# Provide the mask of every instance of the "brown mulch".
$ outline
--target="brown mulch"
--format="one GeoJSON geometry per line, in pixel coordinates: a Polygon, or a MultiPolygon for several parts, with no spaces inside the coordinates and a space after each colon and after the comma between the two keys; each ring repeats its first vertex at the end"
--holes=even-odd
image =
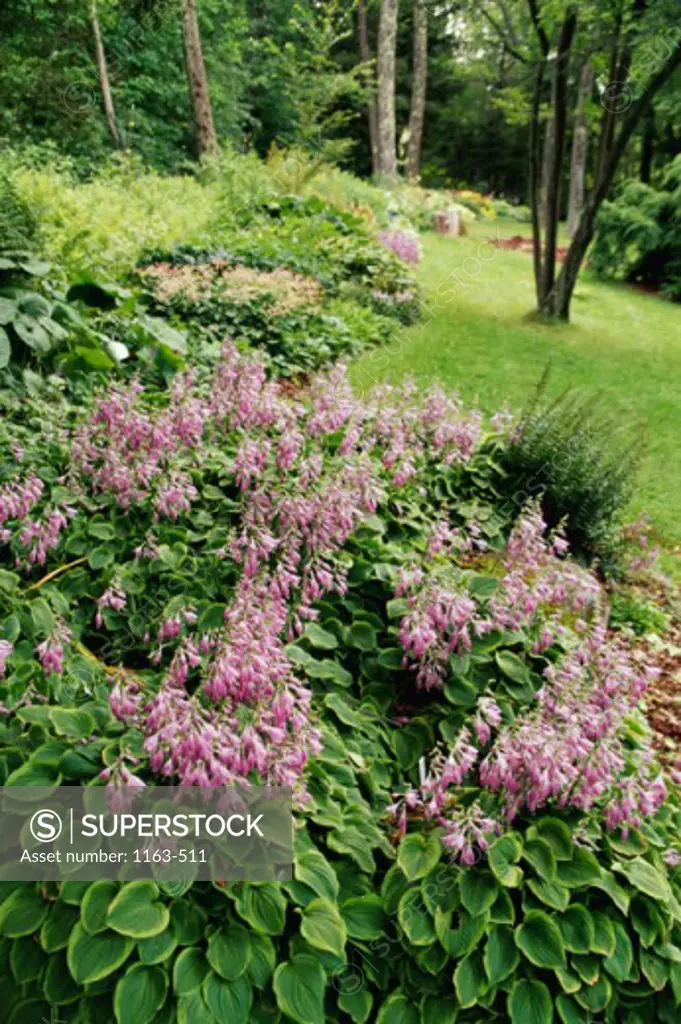
{"type": "MultiPolygon", "coordinates": [[[[520,235],[515,235],[508,239],[502,238],[490,238],[489,242],[496,247],[506,250],[518,250],[529,253],[533,253],[533,243],[531,238],[527,238],[520,235]]],[[[565,258],[568,250],[567,247],[556,247],[556,259],[561,263],[565,258]]]]}
{"type": "Polygon", "coordinates": [[[642,706],[653,733],[653,743],[660,759],[667,768],[681,761],[681,609],[665,585],[651,578],[644,587],[646,599],[653,601],[670,616],[669,629],[661,636],[652,636],[641,639],[639,643],[646,664],[655,665],[660,671],[660,675],[649,687],[642,706]]]}

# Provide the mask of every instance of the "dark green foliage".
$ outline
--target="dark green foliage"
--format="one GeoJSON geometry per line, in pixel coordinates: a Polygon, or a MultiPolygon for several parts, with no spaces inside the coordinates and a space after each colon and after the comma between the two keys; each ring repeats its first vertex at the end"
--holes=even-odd
{"type": "Polygon", "coordinates": [[[654,288],[659,288],[664,296],[681,302],[681,157],[677,157],[663,176],[660,190],[637,182],[632,182],[626,185],[616,200],[604,203],[598,218],[596,236],[592,257],[592,263],[597,272],[603,275],[624,277],[627,281],[638,282],[654,288]]]}
{"type": "Polygon", "coordinates": [[[506,475],[499,486],[505,500],[505,509],[512,518],[529,498],[540,495],[544,519],[551,529],[564,522],[566,536],[573,554],[589,561],[598,560],[604,572],[616,571],[612,563],[617,525],[633,491],[636,470],[642,455],[642,441],[615,416],[604,411],[598,398],[585,398],[568,391],[552,402],[545,401],[546,374],[529,409],[512,431],[499,456],[499,463],[506,475]]]}
{"type": "Polygon", "coordinates": [[[7,252],[20,251],[29,251],[35,248],[39,240],[39,227],[36,213],[19,193],[9,176],[0,172],[0,254],[7,252]]]}
{"type": "Polygon", "coordinates": [[[639,636],[651,633],[663,634],[669,626],[668,616],[657,606],[639,597],[635,593],[615,592],[611,599],[610,627],[618,629],[630,629],[639,636]]]}

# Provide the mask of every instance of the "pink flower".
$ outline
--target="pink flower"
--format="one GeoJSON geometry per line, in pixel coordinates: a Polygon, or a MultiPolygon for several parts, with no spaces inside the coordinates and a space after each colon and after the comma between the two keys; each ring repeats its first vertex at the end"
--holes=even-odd
{"type": "Polygon", "coordinates": [[[6,667],[6,663],[13,651],[13,644],[5,640],[0,640],[0,677],[5,676],[6,667]]]}

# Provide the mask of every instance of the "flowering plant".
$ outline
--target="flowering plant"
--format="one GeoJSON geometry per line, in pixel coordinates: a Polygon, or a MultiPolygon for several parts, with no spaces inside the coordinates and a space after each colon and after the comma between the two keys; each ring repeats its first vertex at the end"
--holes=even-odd
{"type": "Polygon", "coordinates": [[[36,1009],[27,983],[38,980],[46,1008],[76,1005],[82,1020],[109,1020],[141,978],[148,982],[154,1019],[219,1020],[226,1000],[242,1023],[286,1017],[300,1024],[401,1019],[552,1021],[554,1009],[567,1022],[603,1012],[615,1021],[645,1005],[648,1018],[668,1022],[677,1011],[681,954],[679,774],[665,781],[655,766],[636,706],[651,676],[625,637],[615,641],[603,624],[607,597],[595,575],[570,560],[561,530],[547,533],[537,504],[525,507],[510,531],[494,502],[498,430],[443,391],[385,387],[358,403],[341,368],[311,382],[308,392],[289,397],[260,361],[227,344],[213,373],[187,372],[163,392],[132,382],[116,384],[71,408],[64,398],[40,402],[41,432],[25,406],[12,431],[0,489],[0,690],[5,784],[214,784],[264,781],[293,786],[297,798],[294,879],[258,885],[153,886],[153,897],[166,910],[143,938],[130,943],[113,915],[96,934],[121,954],[95,969],[88,960],[90,887],[16,885],[0,894],[0,932],[13,944],[7,1000],[17,1022],[36,1009]],[[214,935],[239,948],[239,963],[225,971],[214,935]]]}

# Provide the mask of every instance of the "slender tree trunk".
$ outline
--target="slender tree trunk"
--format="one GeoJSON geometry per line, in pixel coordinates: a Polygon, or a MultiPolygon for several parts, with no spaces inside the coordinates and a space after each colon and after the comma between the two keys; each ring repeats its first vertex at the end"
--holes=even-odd
{"type": "MultiPolygon", "coordinates": [[[[359,54],[361,63],[368,64],[372,59],[371,49],[369,43],[366,4],[366,0],[358,0],[358,32],[359,54]]],[[[368,107],[368,120],[373,174],[378,174],[378,138],[376,92],[373,88],[368,107]]],[[[375,85],[375,72],[372,77],[375,85]]]]}
{"type": "Polygon", "coordinates": [[[218,147],[213,118],[207,75],[203,56],[196,4],[196,0],[185,0],[183,12],[183,33],[186,70],[192,107],[198,159],[213,155],[218,147]]]}
{"type": "Polygon", "coordinates": [[[577,107],[574,120],[568,216],[568,229],[570,236],[573,236],[577,228],[584,201],[584,195],[585,175],[588,145],[588,128],[586,112],[586,107],[591,96],[594,80],[593,66],[588,60],[581,68],[577,107]]]}
{"type": "Polygon", "coordinates": [[[547,209],[549,186],[555,141],[554,120],[551,114],[545,122],[542,152],[541,202],[540,207],[541,224],[545,229],[547,222],[547,209]]]}
{"type": "Polygon", "coordinates": [[[681,42],[679,42],[672,53],[651,80],[641,95],[627,110],[620,130],[604,160],[602,170],[598,176],[594,187],[586,202],[576,233],[572,240],[556,286],[555,312],[562,319],[569,319],[570,304],[579,271],[589,246],[594,236],[597,214],[611,186],[615,173],[632,135],[646,114],[654,97],[681,64],[681,42]]]}
{"type": "Polygon", "coordinates": [[[380,174],[390,179],[395,179],[397,166],[396,147],[395,80],[396,39],[397,25],[398,0],[382,0],[380,12],[378,43],[378,82],[377,105],[378,143],[378,169],[380,174]]]}
{"type": "Polygon", "coordinates": [[[96,0],[91,0],[90,9],[90,14],[95,47],[98,74],[104,109],[109,130],[115,147],[121,149],[123,148],[123,140],[117,124],[114,103],[109,80],[106,58],[97,12],[96,0]]]}
{"type": "Polygon", "coordinates": [[[533,264],[538,308],[541,302],[540,284],[541,272],[542,226],[540,211],[539,187],[540,169],[540,109],[547,58],[543,55],[537,66],[529,129],[529,189],[533,234],[533,264]]]}
{"type": "Polygon", "coordinates": [[[567,125],[567,89],[570,53],[577,22],[576,12],[570,11],[566,17],[561,28],[554,64],[552,95],[553,119],[553,143],[550,152],[546,201],[546,236],[540,288],[542,299],[540,309],[545,312],[553,313],[556,259],[555,253],[560,209],[560,190],[567,125]]]}
{"type": "Polygon", "coordinates": [[[655,116],[654,109],[651,104],[645,122],[641,156],[640,171],[640,181],[646,184],[650,183],[654,155],[656,136],[655,116]]]}
{"type": "Polygon", "coordinates": [[[417,178],[420,171],[421,149],[425,111],[427,83],[428,59],[428,24],[425,0],[414,0],[413,22],[414,38],[412,76],[413,74],[411,103],[406,161],[406,174],[408,178],[417,178]]]}

